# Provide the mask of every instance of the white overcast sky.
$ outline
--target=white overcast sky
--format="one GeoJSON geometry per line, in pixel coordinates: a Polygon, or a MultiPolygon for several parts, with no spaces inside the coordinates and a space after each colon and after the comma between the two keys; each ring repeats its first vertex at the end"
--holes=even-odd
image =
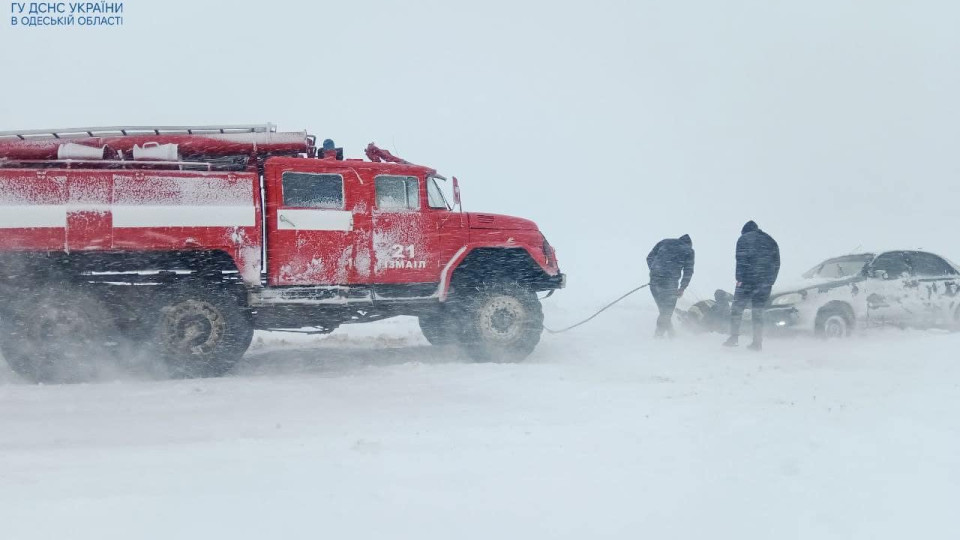
{"type": "Polygon", "coordinates": [[[887,1],[639,1],[329,2],[216,2],[127,0],[122,28],[37,29],[9,26],[9,14],[0,24],[0,129],[126,124],[278,123],[282,129],[307,129],[321,138],[332,137],[355,158],[370,141],[462,180],[465,208],[521,215],[536,220],[559,251],[561,265],[571,276],[568,298],[600,299],[645,280],[644,254],[660,237],[692,235],[700,264],[693,291],[705,296],[732,282],[733,247],[743,221],[754,219],[780,241],[787,280],[823,258],[858,248],[924,247],[960,261],[958,230],[960,111],[960,3],[887,1]]]}

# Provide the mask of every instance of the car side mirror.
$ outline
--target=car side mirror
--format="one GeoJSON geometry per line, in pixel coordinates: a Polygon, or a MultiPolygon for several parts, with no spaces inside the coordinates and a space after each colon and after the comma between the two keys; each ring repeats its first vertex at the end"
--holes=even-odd
{"type": "Polygon", "coordinates": [[[458,179],[454,176],[452,179],[453,185],[453,190],[454,204],[459,207],[461,206],[461,200],[460,189],[458,179]]]}

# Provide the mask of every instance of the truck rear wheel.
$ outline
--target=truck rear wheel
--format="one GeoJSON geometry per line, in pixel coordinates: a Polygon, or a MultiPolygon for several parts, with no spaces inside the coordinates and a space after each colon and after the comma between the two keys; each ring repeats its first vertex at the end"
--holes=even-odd
{"type": "Polygon", "coordinates": [[[513,284],[484,285],[462,300],[462,328],[461,339],[464,349],[474,360],[488,362],[518,362],[528,357],[541,339],[543,316],[541,304],[535,293],[513,284]]]}
{"type": "Polygon", "coordinates": [[[25,295],[8,301],[0,318],[0,349],[10,368],[26,380],[45,383],[69,383],[93,380],[98,376],[101,365],[116,355],[118,335],[111,314],[96,296],[75,290],[61,290],[56,293],[47,292],[36,295],[25,295]]]}
{"type": "Polygon", "coordinates": [[[247,350],[252,340],[253,327],[250,315],[227,290],[212,285],[206,288],[198,286],[183,287],[162,297],[152,342],[157,353],[166,364],[172,376],[185,378],[222,376],[236,364],[247,350]]]}

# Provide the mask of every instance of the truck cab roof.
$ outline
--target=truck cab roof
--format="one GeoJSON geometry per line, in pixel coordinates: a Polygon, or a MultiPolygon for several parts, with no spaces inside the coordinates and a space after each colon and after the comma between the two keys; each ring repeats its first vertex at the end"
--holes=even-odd
{"type": "Polygon", "coordinates": [[[360,159],[347,159],[343,160],[287,157],[270,157],[266,163],[294,169],[307,166],[316,169],[318,162],[326,164],[332,169],[339,168],[348,168],[379,173],[389,174],[427,176],[436,174],[436,170],[424,166],[408,163],[373,162],[360,159]]]}

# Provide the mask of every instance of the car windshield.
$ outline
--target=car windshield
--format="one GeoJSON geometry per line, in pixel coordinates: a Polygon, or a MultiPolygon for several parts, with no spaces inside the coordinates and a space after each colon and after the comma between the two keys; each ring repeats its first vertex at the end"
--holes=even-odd
{"type": "Polygon", "coordinates": [[[871,254],[862,254],[858,255],[851,255],[829,259],[819,264],[807,272],[802,275],[806,279],[838,279],[855,276],[860,274],[866,264],[872,260],[874,256],[871,254]]]}
{"type": "Polygon", "coordinates": [[[443,190],[438,183],[438,180],[442,180],[446,184],[446,179],[436,176],[431,176],[427,178],[428,204],[430,208],[453,210],[447,201],[447,199],[443,192],[443,190]]]}

